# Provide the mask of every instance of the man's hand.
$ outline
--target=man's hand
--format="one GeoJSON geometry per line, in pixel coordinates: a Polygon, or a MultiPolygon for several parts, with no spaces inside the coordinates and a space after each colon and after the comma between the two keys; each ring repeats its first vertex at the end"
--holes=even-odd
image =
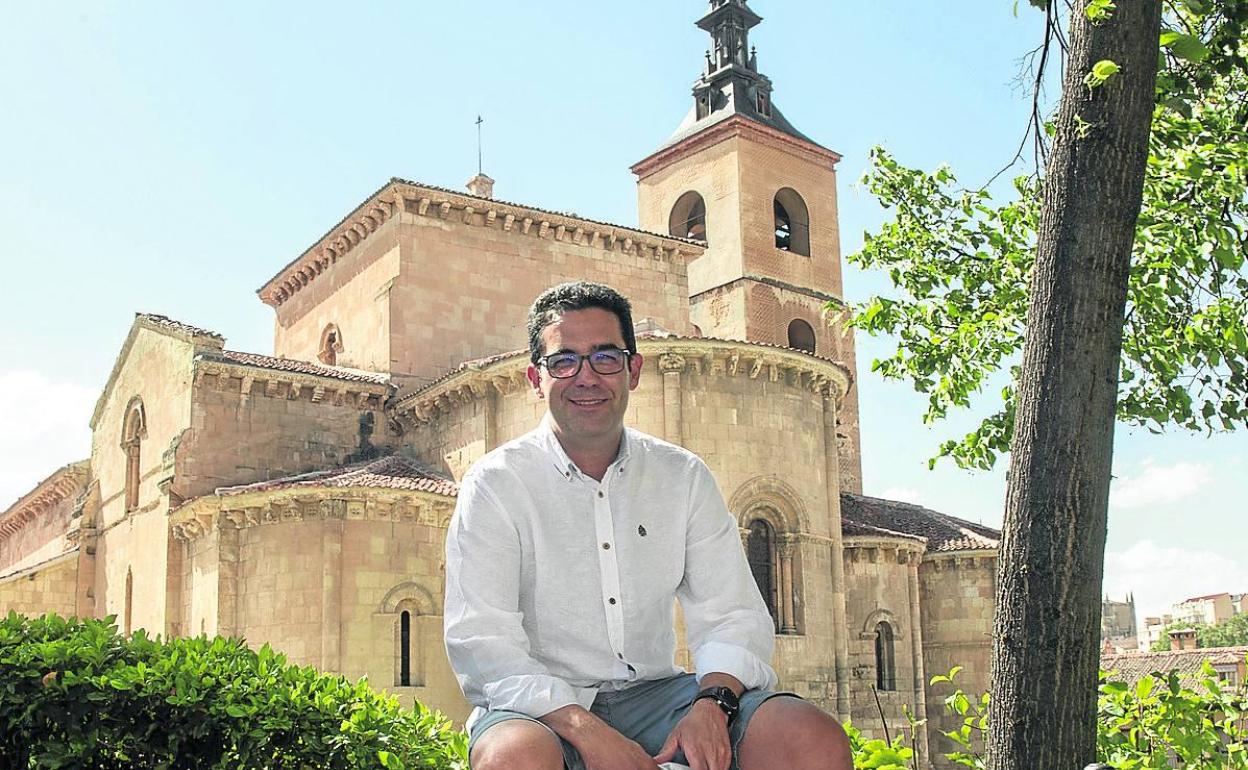
{"type": "Polygon", "coordinates": [[[712,700],[702,699],[694,703],[672,732],[654,761],[661,763],[672,760],[678,749],[682,750],[691,770],[728,770],[732,757],[727,715],[712,700]]]}
{"type": "Polygon", "coordinates": [[[543,716],[541,720],[576,748],[588,770],[658,770],[657,764],[639,744],[625,737],[592,713],[577,705],[569,705],[543,716]]]}

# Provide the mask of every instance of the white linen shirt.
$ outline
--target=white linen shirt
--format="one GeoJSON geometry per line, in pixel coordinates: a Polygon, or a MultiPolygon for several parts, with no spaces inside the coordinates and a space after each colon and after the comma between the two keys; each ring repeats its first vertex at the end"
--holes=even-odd
{"type": "Polygon", "coordinates": [[[774,645],[773,624],[746,562],[737,527],[707,466],[692,452],[627,428],[618,455],[600,482],[580,472],[555,437],[546,418],[537,429],[483,456],[464,476],[446,542],[445,638],[449,660],[467,699],[480,709],[516,711],[536,718],[573,703],[589,708],[600,689],[615,689],[682,673],[675,664],[674,599],[680,599],[697,676],[717,671],[733,675],[747,688],[774,688],[777,678],[769,663],[774,645]]]}

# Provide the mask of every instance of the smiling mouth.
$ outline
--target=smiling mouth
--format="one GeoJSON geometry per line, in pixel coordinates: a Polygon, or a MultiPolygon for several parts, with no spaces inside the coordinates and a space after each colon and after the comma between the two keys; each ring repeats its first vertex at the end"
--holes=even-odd
{"type": "Polygon", "coordinates": [[[585,407],[591,407],[606,403],[607,399],[603,398],[599,399],[569,399],[570,402],[575,405],[585,407]]]}

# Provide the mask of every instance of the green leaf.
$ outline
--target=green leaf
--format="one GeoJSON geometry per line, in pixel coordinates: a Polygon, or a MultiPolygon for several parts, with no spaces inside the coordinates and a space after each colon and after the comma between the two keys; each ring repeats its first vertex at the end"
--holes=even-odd
{"type": "Polygon", "coordinates": [[[1102,59],[1095,63],[1092,67],[1090,72],[1084,77],[1084,83],[1090,88],[1096,88],[1103,85],[1120,72],[1120,66],[1113,61],[1108,59],[1102,59]]]}
{"type": "Polygon", "coordinates": [[[1088,19],[1094,23],[1099,23],[1108,20],[1116,9],[1116,4],[1111,0],[1090,0],[1085,8],[1085,13],[1088,19]]]}
{"type": "Polygon", "coordinates": [[[1202,61],[1209,56],[1210,51],[1199,38],[1193,35],[1180,33],[1172,30],[1163,32],[1160,37],[1160,45],[1169,50],[1176,56],[1190,62],[1197,63],[1202,61]]]}

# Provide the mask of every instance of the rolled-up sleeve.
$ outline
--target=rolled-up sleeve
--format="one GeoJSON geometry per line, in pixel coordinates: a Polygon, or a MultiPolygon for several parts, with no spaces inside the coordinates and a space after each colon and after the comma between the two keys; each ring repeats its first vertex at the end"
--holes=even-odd
{"type": "Polygon", "coordinates": [[[695,458],[690,489],[684,577],[677,594],[684,613],[690,649],[698,678],[717,672],[733,675],[748,689],[775,688],[777,677],[770,664],[774,645],[774,625],[748,566],[735,521],[729,511],[709,469],[695,458]]]}
{"type": "Polygon", "coordinates": [[[472,704],[491,710],[511,710],[537,718],[570,704],[592,702],[595,691],[576,687],[550,674],[546,667],[532,656],[519,605],[519,588],[521,580],[521,546],[518,531],[502,505],[477,474],[470,473],[464,478],[446,539],[446,581],[444,628],[447,655],[465,696],[472,704]]]}

